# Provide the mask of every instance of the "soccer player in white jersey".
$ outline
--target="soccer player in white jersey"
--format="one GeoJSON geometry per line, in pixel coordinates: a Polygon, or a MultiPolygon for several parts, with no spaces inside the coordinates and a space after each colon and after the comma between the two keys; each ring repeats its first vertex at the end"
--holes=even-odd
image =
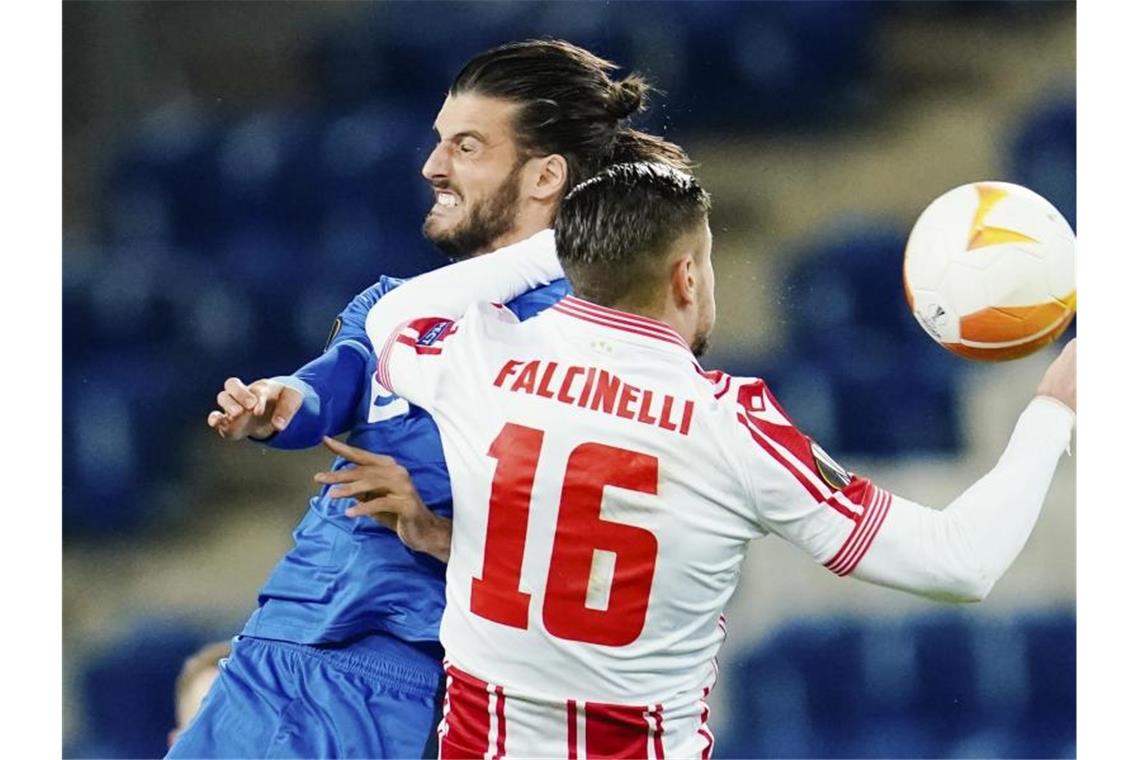
{"type": "MultiPolygon", "coordinates": [[[[657,164],[623,164],[588,179],[566,197],[556,224],[557,255],[577,294],[525,323],[495,303],[561,274],[549,235],[540,235],[497,254],[439,270],[409,283],[374,307],[367,320],[382,384],[432,413],[440,428],[453,485],[455,510],[441,638],[447,653],[447,695],[439,750],[447,757],[708,757],[713,749],[705,700],[716,676],[715,656],[724,636],[721,613],[734,589],[750,541],[772,533],[800,547],[831,571],[938,599],[980,601],[1021,550],[1034,524],[1075,417],[1075,342],[1051,365],[994,469],[941,511],[929,509],[846,472],[794,425],[762,380],[703,371],[697,360],[716,321],[707,195],[690,175],[657,164]]],[[[380,500],[364,508],[398,524],[421,521],[415,507],[380,500]]],[[[341,489],[362,499],[371,485],[342,472],[341,489]]]]}

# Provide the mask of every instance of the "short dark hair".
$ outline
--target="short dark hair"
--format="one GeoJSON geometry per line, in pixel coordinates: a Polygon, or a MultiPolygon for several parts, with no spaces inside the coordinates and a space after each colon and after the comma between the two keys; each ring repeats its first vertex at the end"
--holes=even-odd
{"type": "Polygon", "coordinates": [[[655,160],[684,170],[692,167],[682,148],[661,138],[633,129],[629,124],[631,117],[643,110],[650,85],[636,73],[616,82],[610,76],[617,65],[569,42],[555,39],[533,39],[500,46],[475,56],[459,72],[450,89],[450,94],[472,93],[511,101],[520,105],[514,124],[516,142],[524,157],[559,154],[568,162],[567,190],[612,163],[655,160]]]}
{"type": "Polygon", "coordinates": [[[690,232],[707,217],[711,206],[710,196],[691,174],[662,163],[640,162],[614,165],[578,185],[564,199],[555,227],[555,238],[559,259],[576,295],[604,306],[641,304],[646,296],[656,291],[662,276],[662,259],[677,239],[690,232]]]}

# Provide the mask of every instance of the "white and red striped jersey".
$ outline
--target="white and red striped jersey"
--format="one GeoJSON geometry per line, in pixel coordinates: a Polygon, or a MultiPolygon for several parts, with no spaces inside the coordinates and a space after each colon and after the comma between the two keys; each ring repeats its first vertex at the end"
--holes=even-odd
{"type": "Polygon", "coordinates": [[[431,412],[440,429],[454,496],[454,526],[441,638],[448,655],[448,694],[441,747],[445,756],[698,756],[712,751],[704,700],[716,677],[715,656],[726,634],[722,612],[736,586],[749,541],[771,533],[794,543],[838,575],[850,574],[871,545],[892,504],[891,494],[845,472],[794,426],[762,380],[702,371],[683,339],[668,325],[569,297],[538,317],[519,323],[509,310],[486,304],[474,306],[459,320],[428,317],[405,323],[382,344],[377,374],[383,386],[431,412]]]}

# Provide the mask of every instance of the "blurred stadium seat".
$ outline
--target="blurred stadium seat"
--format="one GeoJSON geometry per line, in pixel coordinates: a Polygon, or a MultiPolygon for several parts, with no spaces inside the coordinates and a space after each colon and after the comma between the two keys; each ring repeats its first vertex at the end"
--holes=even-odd
{"type": "Polygon", "coordinates": [[[820,237],[803,244],[785,281],[782,308],[788,322],[787,338],[778,355],[771,358],[766,375],[785,407],[796,410],[797,421],[836,452],[876,457],[956,452],[962,443],[956,398],[957,384],[964,365],[937,347],[922,331],[908,311],[899,286],[906,230],[880,219],[848,219],[820,237]]]}
{"type": "Polygon", "coordinates": [[[948,611],[902,619],[824,618],[798,622],[781,628],[744,657],[733,677],[730,698],[734,732],[718,738],[718,755],[730,757],[1075,757],[1075,618],[1071,610],[995,621],[948,611]]]}
{"type": "Polygon", "coordinates": [[[184,661],[206,643],[229,637],[231,632],[205,628],[200,624],[189,620],[143,619],[135,622],[129,633],[103,654],[91,660],[81,678],[84,701],[87,707],[85,722],[87,729],[83,738],[65,749],[62,756],[70,758],[96,757],[105,758],[157,758],[166,754],[168,732],[175,727],[174,702],[174,685],[184,661]]]}
{"type": "Polygon", "coordinates": [[[1075,98],[1045,101],[1027,115],[1012,137],[1008,159],[1011,180],[1030,188],[1050,200],[1076,230],[1077,225],[1076,188],[1076,136],[1077,120],[1075,98]]]}

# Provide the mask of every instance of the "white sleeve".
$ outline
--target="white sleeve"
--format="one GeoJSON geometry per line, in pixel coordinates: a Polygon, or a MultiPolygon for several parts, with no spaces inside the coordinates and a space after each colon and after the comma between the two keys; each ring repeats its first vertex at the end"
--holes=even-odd
{"type": "Polygon", "coordinates": [[[552,230],[545,230],[528,239],[488,254],[471,258],[418,276],[384,295],[370,310],[366,322],[367,334],[378,355],[377,379],[385,388],[430,411],[431,403],[442,367],[443,341],[459,329],[458,319],[468,307],[481,302],[504,303],[532,289],[549,283],[563,276],[556,254],[552,230]]]}
{"type": "Polygon", "coordinates": [[[1041,396],[1033,400],[1021,415],[1007,447],[995,467],[943,510],[929,509],[896,496],[876,538],[853,572],[855,578],[934,598],[955,601],[978,601],[984,598],[1022,550],[1037,519],[1061,453],[1067,449],[1075,414],[1061,403],[1041,396]]]}
{"type": "Polygon", "coordinates": [[[751,521],[761,533],[773,533],[808,553],[814,560],[840,576],[847,575],[857,566],[876,539],[876,535],[891,507],[892,495],[864,478],[854,477],[828,456],[820,446],[796,428],[762,380],[743,379],[736,387],[734,447],[737,453],[751,521]]]}

